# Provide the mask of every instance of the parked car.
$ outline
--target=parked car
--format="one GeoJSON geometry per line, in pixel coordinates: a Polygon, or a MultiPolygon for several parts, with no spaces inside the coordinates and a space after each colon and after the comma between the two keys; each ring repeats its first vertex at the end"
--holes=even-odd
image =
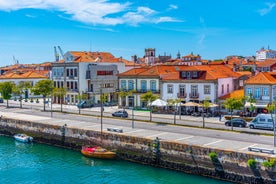
{"type": "Polygon", "coordinates": [[[113,113],[112,114],[113,117],[122,117],[127,118],[128,116],[128,115],[127,111],[122,110],[118,110],[120,111],[117,111],[113,113]]]}
{"type": "Polygon", "coordinates": [[[80,108],[89,108],[94,106],[93,101],[89,100],[81,100],[83,101],[79,101],[81,102],[77,104],[77,107],[80,108]]]}
{"type": "Polygon", "coordinates": [[[4,103],[4,102],[3,98],[0,98],[0,103],[4,103]]]}
{"type": "Polygon", "coordinates": [[[233,126],[236,127],[246,127],[247,125],[247,123],[244,119],[240,118],[234,118],[231,120],[229,120],[225,122],[225,126],[232,126],[232,122],[233,124],[233,126]]]}
{"type": "Polygon", "coordinates": [[[273,130],[274,126],[273,125],[273,120],[271,116],[271,114],[259,114],[251,121],[250,121],[248,125],[250,129],[258,128],[259,129],[266,129],[273,130]]]}

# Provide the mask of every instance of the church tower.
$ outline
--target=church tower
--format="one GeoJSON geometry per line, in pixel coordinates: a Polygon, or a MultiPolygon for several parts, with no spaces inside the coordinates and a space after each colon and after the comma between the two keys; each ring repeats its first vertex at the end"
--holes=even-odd
{"type": "Polygon", "coordinates": [[[146,50],[145,48],[145,63],[148,65],[153,65],[155,62],[155,49],[151,48],[147,48],[146,50]]]}

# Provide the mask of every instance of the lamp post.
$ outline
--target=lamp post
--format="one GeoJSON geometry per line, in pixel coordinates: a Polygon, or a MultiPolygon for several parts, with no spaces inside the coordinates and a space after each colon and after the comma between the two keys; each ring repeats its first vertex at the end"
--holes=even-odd
{"type": "Polygon", "coordinates": [[[100,88],[100,105],[101,111],[100,109],[101,114],[100,112],[101,119],[100,117],[101,121],[100,120],[101,123],[101,140],[102,138],[103,124],[103,109],[102,96],[102,88],[100,88]]]}
{"type": "Polygon", "coordinates": [[[132,99],[132,105],[133,103],[132,110],[132,128],[134,128],[134,97],[130,98],[132,99]]]}
{"type": "Polygon", "coordinates": [[[52,107],[53,101],[53,84],[54,86],[53,81],[53,73],[51,70],[51,119],[53,116],[53,105],[52,107]]]}
{"type": "Polygon", "coordinates": [[[275,123],[276,125],[275,121],[276,123],[276,103],[273,105],[275,105],[274,114],[273,129],[274,135],[274,147],[276,147],[276,135],[275,137],[276,132],[275,123]]]}

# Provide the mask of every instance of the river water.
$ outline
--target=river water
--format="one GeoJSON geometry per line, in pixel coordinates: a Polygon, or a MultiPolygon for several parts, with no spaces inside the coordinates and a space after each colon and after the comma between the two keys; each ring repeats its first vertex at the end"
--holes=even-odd
{"type": "Polygon", "coordinates": [[[225,184],[228,182],[221,181],[193,175],[186,174],[169,170],[152,167],[133,163],[125,161],[93,159],[82,156],[80,152],[51,146],[37,143],[28,144],[15,141],[13,138],[2,136],[0,136],[0,183],[7,184],[47,184],[69,184],[73,183],[90,184],[225,184]]]}

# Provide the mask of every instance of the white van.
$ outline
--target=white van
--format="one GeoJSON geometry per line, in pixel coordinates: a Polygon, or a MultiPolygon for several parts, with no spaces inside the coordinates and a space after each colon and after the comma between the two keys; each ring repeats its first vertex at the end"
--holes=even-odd
{"type": "Polygon", "coordinates": [[[258,114],[253,120],[248,123],[248,127],[251,129],[257,128],[262,129],[268,129],[273,130],[273,120],[271,116],[271,114],[258,114]]]}

